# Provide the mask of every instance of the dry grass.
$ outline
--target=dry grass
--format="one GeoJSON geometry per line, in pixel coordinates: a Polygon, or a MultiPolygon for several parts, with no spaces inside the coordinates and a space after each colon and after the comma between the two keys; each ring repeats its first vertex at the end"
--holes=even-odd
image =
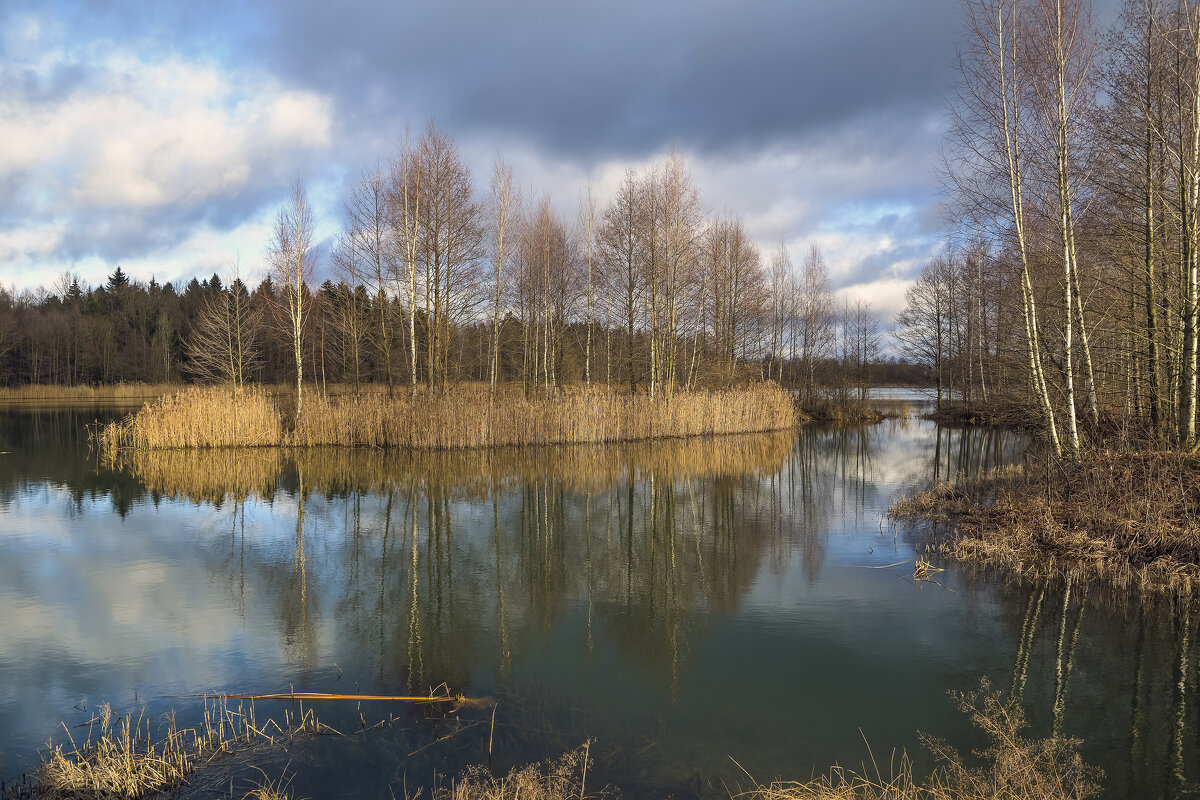
{"type": "Polygon", "coordinates": [[[264,775],[263,781],[241,796],[241,800],[293,800],[293,795],[291,791],[291,779],[283,777],[273,782],[264,775]]]}
{"type": "Polygon", "coordinates": [[[590,743],[553,760],[515,768],[503,777],[496,777],[483,767],[472,768],[450,785],[433,791],[433,800],[580,800],[610,796],[616,794],[606,787],[587,794],[587,771],[591,764],[589,757],[590,743]]]}
{"type": "MultiPolygon", "coordinates": [[[[944,741],[922,738],[938,762],[932,774],[922,783],[914,779],[910,760],[903,755],[885,779],[874,761],[860,772],[837,767],[813,781],[775,781],[732,796],[737,800],[1083,800],[1098,793],[1099,772],[1083,763],[1078,753],[1079,740],[1060,738],[1035,740],[1024,737],[1025,720],[1020,704],[993,691],[985,680],[979,693],[953,693],[956,703],[989,738],[990,747],[974,755],[975,765],[944,741]]],[[[181,732],[171,723],[165,740],[153,742],[146,720],[115,716],[105,707],[81,745],[51,748],[32,780],[0,790],[3,800],[91,800],[146,797],[176,791],[187,782],[189,794],[218,791],[229,786],[227,776],[213,778],[211,767],[261,747],[273,747],[301,735],[311,735],[326,730],[309,711],[284,723],[256,725],[252,709],[230,709],[227,700],[209,700],[202,726],[181,732]]],[[[432,800],[579,800],[618,797],[609,786],[589,788],[590,742],[556,759],[515,768],[499,778],[482,766],[470,768],[456,780],[432,791],[432,800]]],[[[251,785],[241,800],[289,800],[292,781],[285,776],[271,782],[264,771],[263,782],[251,785]]]]}
{"type": "Polygon", "coordinates": [[[28,385],[13,387],[0,387],[0,404],[11,403],[122,403],[143,402],[182,389],[178,384],[119,383],[97,386],[28,385]]]}
{"type": "Polygon", "coordinates": [[[996,426],[1025,431],[1041,430],[1044,424],[1037,408],[1009,399],[966,402],[944,400],[940,407],[925,415],[927,419],[945,424],[956,425],[973,425],[996,426]]]}
{"type": "Polygon", "coordinates": [[[791,398],[775,384],[758,384],[745,388],[684,393],[652,400],[646,395],[616,394],[603,389],[573,389],[530,399],[517,389],[508,386],[490,407],[486,389],[467,385],[446,396],[421,392],[414,399],[405,394],[390,398],[379,393],[307,398],[301,418],[293,422],[287,408],[265,390],[251,389],[235,395],[225,389],[192,389],[155,401],[136,413],[97,432],[103,450],[239,447],[273,445],[403,448],[425,450],[560,444],[625,442],[650,439],[779,430],[793,427],[798,419],[791,398]]]}
{"type": "Polygon", "coordinates": [[[830,397],[817,397],[801,405],[801,410],[810,419],[821,422],[832,422],[844,424],[873,424],[885,419],[885,414],[878,403],[870,400],[847,399],[843,402],[830,397]]]}
{"type": "Polygon", "coordinates": [[[549,448],[510,448],[415,452],[360,448],[254,449],[139,450],[121,453],[116,462],[130,470],[150,491],[200,502],[240,501],[252,496],[273,498],[279,477],[287,466],[293,466],[307,487],[329,492],[376,492],[416,485],[444,486],[465,499],[486,497],[488,491],[549,481],[573,491],[603,491],[628,479],[650,475],[670,480],[773,474],[779,469],[795,444],[794,431],[632,443],[619,447],[596,445],[572,445],[549,448]]]}
{"type": "Polygon", "coordinates": [[[285,433],[274,396],[260,388],[250,388],[235,394],[228,389],[192,387],[160,398],[120,421],[106,425],[97,433],[102,450],[188,449],[230,446],[234,443],[249,447],[284,444],[285,433]]]}
{"type": "Polygon", "coordinates": [[[1024,737],[1025,719],[1019,703],[1005,699],[983,682],[981,692],[952,694],[959,706],[990,739],[991,745],[979,754],[980,766],[970,766],[962,754],[942,741],[922,737],[939,764],[924,783],[914,780],[910,761],[905,755],[887,778],[874,763],[860,773],[835,766],[828,775],[806,782],[775,782],[735,796],[745,800],[1083,800],[1099,793],[1100,772],[1083,763],[1078,753],[1079,740],[1054,737],[1035,741],[1024,737]]]}
{"type": "Polygon", "coordinates": [[[1066,575],[1076,579],[1100,579],[1120,589],[1135,586],[1148,590],[1193,593],[1200,589],[1200,459],[1172,452],[1097,455],[1078,462],[1040,463],[998,469],[978,478],[939,485],[896,502],[889,511],[893,518],[926,520],[936,523],[939,534],[927,550],[968,563],[1002,568],[1012,573],[1037,578],[1066,575]]]}
{"type": "MultiPolygon", "coordinates": [[[[259,726],[252,706],[230,707],[225,699],[206,699],[203,724],[181,731],[170,717],[164,738],[155,739],[150,719],[116,715],[105,705],[87,727],[83,741],[66,729],[68,743],[51,746],[31,778],[4,789],[2,800],[99,800],[106,797],[136,800],[179,788],[186,783],[196,783],[196,776],[204,769],[220,763],[223,759],[278,745],[325,729],[311,711],[287,716],[283,726],[270,719],[259,726]]],[[[281,787],[268,785],[258,788],[278,793],[281,787]]]]}

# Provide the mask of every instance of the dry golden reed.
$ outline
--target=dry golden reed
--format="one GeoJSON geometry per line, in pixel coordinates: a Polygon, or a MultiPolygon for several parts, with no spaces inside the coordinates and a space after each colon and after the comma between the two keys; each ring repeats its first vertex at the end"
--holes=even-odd
{"type": "Polygon", "coordinates": [[[655,398],[610,392],[606,389],[567,389],[552,395],[528,398],[517,387],[506,387],[491,403],[485,388],[470,384],[443,395],[423,391],[411,398],[406,392],[391,398],[379,393],[343,396],[311,396],[306,399],[300,419],[292,419],[275,397],[262,389],[251,389],[235,394],[226,389],[192,389],[157,400],[123,421],[107,425],[98,435],[103,450],[239,447],[273,445],[403,448],[425,450],[560,444],[603,443],[789,429],[798,421],[792,398],[772,382],[734,389],[690,392],[655,398]]]}
{"type": "Polygon", "coordinates": [[[285,433],[274,397],[265,390],[255,387],[234,393],[227,389],[199,388],[193,387],[174,394],[164,396],[145,405],[142,409],[120,421],[108,424],[99,433],[100,448],[109,452],[121,450],[212,448],[237,445],[251,447],[283,444],[285,433]]]}

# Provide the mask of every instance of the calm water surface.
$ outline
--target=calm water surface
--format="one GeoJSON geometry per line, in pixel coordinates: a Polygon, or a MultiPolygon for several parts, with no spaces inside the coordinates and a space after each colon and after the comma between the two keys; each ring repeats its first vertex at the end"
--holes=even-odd
{"type": "Polygon", "coordinates": [[[1104,767],[1108,797],[1177,797],[1200,793],[1200,701],[1196,689],[1199,612],[1168,601],[1115,600],[1076,587],[1019,585],[948,569],[926,583],[912,581],[914,545],[925,533],[894,528],[882,517],[891,499],[916,485],[1021,459],[1025,441],[999,430],[949,430],[910,418],[867,427],[632,446],[418,456],[367,451],[167,453],[106,466],[88,455],[84,424],[113,410],[0,411],[0,685],[0,777],[28,769],[49,737],[90,718],[98,703],[157,716],[172,708],[195,718],[197,703],[177,696],[211,692],[315,691],[401,694],[446,684],[456,692],[499,700],[493,732],[489,710],[447,715],[377,704],[321,707],[320,716],[350,736],[322,738],[277,757],[267,771],[285,769],[305,797],[392,797],[488,759],[490,737],[495,769],[559,754],[592,739],[590,781],[614,783],[631,796],[724,797],[745,779],[804,778],[834,762],[856,765],[869,758],[864,737],[884,766],[892,750],[905,749],[928,769],[918,730],[970,749],[983,744],[946,692],[979,688],[981,678],[1021,693],[1035,736],[1057,731],[1085,739],[1085,758],[1104,767]],[[391,715],[397,717],[383,729],[352,733],[391,715]]]}

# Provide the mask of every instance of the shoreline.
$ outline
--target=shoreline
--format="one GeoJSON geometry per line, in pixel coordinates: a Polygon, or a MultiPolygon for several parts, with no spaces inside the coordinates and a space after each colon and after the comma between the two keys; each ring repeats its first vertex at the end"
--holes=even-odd
{"type": "Polygon", "coordinates": [[[1171,450],[1112,454],[1094,454],[1079,461],[1031,461],[1024,466],[999,468],[977,478],[964,478],[955,483],[944,482],[893,502],[887,514],[898,522],[930,524],[932,528],[925,552],[971,566],[1000,568],[1005,573],[1025,579],[1065,578],[1084,582],[1098,581],[1122,590],[1134,588],[1152,594],[1200,595],[1200,505],[1200,459],[1171,450]]]}
{"type": "MultiPolygon", "coordinates": [[[[0,775],[0,800],[32,800],[65,797],[237,797],[283,800],[310,796],[295,782],[304,778],[304,767],[290,768],[295,751],[322,734],[342,738],[366,736],[399,720],[392,712],[379,722],[342,732],[322,722],[310,707],[284,716],[282,725],[264,711],[259,723],[254,701],[267,701],[275,696],[246,697],[250,704],[229,705],[237,696],[204,696],[204,722],[191,729],[177,728],[174,709],[167,716],[166,730],[156,731],[144,711],[117,714],[103,705],[81,745],[71,738],[40,753],[40,765],[6,783],[0,775]]],[[[951,703],[993,742],[981,767],[948,742],[922,735],[921,740],[935,763],[931,774],[918,781],[909,754],[901,753],[884,776],[877,765],[857,771],[834,764],[825,773],[798,780],[774,779],[764,784],[748,773],[749,787],[730,790],[730,797],[759,800],[986,800],[1001,796],[1033,800],[1081,800],[1099,793],[1104,772],[1084,762],[1079,754],[1080,740],[1058,736],[1030,740],[1021,735],[1027,724],[1022,705],[982,680],[975,691],[950,692],[951,703]]],[[[492,772],[490,737],[487,764],[467,764],[446,785],[435,770],[429,795],[435,800],[567,800],[594,798],[621,800],[623,790],[604,781],[617,775],[594,775],[605,746],[591,738],[573,749],[541,761],[519,761],[506,772],[492,772]]],[[[477,724],[486,724],[489,707],[494,731],[495,701],[459,699],[481,710],[477,724]]],[[[453,699],[447,696],[382,698],[410,706],[453,699]]],[[[320,695],[316,700],[355,701],[356,695],[320,695]]]]}

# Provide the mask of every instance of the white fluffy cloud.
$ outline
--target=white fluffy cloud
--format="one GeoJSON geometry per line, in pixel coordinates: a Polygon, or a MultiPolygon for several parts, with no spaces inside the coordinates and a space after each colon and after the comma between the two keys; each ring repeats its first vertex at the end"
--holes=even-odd
{"type": "Polygon", "coordinates": [[[211,60],[190,60],[173,53],[153,60],[106,43],[92,43],[73,55],[60,45],[46,46],[44,29],[34,20],[26,20],[18,48],[0,73],[0,184],[10,188],[0,203],[0,281],[24,287],[50,283],[54,272],[71,269],[111,271],[115,263],[193,258],[198,268],[219,258],[216,253],[178,251],[180,242],[205,242],[227,247],[238,216],[259,216],[262,194],[302,173],[309,158],[329,147],[333,137],[332,101],[313,91],[288,87],[269,75],[249,70],[234,72],[211,60]]]}
{"type": "MultiPolygon", "coordinates": [[[[0,85],[0,174],[21,172],[36,180],[50,199],[48,212],[63,213],[92,208],[144,207],[196,202],[242,190],[257,170],[288,151],[319,149],[329,144],[331,125],[330,102],[313,92],[288,89],[269,77],[228,74],[214,63],[187,62],[177,57],[153,63],[119,52],[110,52],[91,65],[88,82],[51,101],[32,98],[11,83],[0,85]]],[[[46,78],[66,62],[60,50],[24,68],[46,78]]]]}

